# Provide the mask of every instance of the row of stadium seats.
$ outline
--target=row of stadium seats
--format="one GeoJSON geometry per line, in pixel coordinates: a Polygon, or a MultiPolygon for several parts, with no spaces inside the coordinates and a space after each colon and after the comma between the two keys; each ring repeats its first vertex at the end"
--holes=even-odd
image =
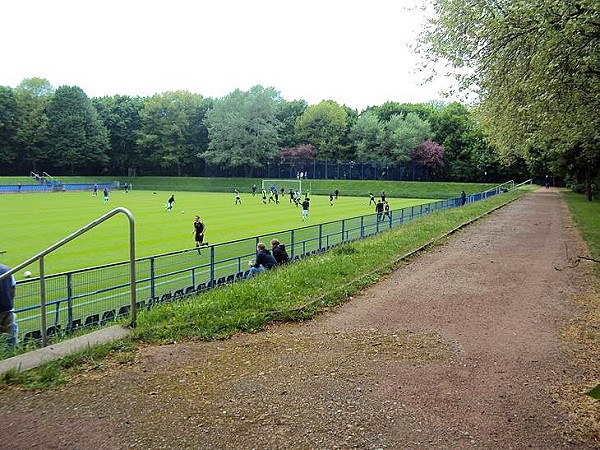
{"type": "MultiPolygon", "coordinates": [[[[158,305],[183,299],[193,295],[200,294],[214,288],[221,287],[247,278],[250,270],[236,272],[237,273],[219,277],[215,280],[200,283],[196,286],[189,286],[185,288],[175,290],[174,292],[168,291],[159,296],[150,297],[145,301],[143,300],[136,303],[138,310],[148,310],[158,305]]],[[[47,328],[46,333],[48,340],[51,341],[54,337],[69,334],[82,328],[96,326],[101,326],[120,317],[128,315],[132,305],[125,305],[115,309],[108,310],[101,313],[88,315],[84,319],[80,318],[74,319],[70,325],[64,330],[59,322],[47,328]]],[[[40,330],[34,330],[24,334],[23,339],[24,343],[29,344],[34,344],[42,342],[42,334],[40,330]]],[[[307,257],[329,250],[333,245],[319,249],[315,249],[304,254],[295,255],[292,261],[295,262],[307,257]]]]}

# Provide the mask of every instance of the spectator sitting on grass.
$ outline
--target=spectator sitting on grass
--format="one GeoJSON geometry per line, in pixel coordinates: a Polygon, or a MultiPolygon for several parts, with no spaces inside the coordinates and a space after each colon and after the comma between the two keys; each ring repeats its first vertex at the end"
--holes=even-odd
{"type": "Polygon", "coordinates": [[[273,267],[277,266],[277,262],[275,259],[266,248],[265,244],[260,241],[257,245],[256,261],[253,264],[251,260],[249,263],[250,271],[248,274],[248,278],[252,277],[257,273],[272,269],[273,267]]]}
{"type": "Polygon", "coordinates": [[[280,243],[276,238],[271,241],[272,250],[272,254],[276,261],[278,265],[285,264],[289,262],[289,257],[285,249],[285,245],[280,243]]]}

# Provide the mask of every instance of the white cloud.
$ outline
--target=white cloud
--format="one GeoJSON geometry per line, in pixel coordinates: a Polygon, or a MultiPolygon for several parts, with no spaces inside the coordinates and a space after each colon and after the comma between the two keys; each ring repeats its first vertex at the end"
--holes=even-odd
{"type": "Polygon", "coordinates": [[[415,73],[417,58],[408,48],[424,23],[423,13],[403,6],[412,1],[376,0],[369,1],[307,0],[302,2],[222,0],[214,2],[196,0],[146,1],[133,0],[77,1],[68,0],[34,1],[6,0],[3,4],[4,25],[0,30],[3,47],[0,85],[16,86],[22,79],[37,76],[46,78],[56,87],[64,84],[80,86],[89,96],[115,95],[150,95],[163,91],[184,89],[210,97],[222,97],[236,88],[245,89],[257,84],[276,87],[287,100],[303,99],[311,103],[331,99],[358,109],[388,101],[419,102],[441,98],[438,91],[448,85],[448,79],[424,87],[418,84],[425,78],[415,73]]]}

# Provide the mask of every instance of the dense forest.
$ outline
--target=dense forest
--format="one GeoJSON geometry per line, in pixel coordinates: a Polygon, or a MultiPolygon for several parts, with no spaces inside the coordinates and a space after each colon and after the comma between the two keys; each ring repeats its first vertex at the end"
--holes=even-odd
{"type": "MultiPolygon", "coordinates": [[[[16,88],[0,87],[0,171],[3,175],[45,171],[56,174],[153,175],[206,176],[215,175],[211,168],[230,169],[233,175],[257,176],[267,164],[321,161],[374,165],[383,168],[416,167],[427,180],[486,181],[529,178],[530,172],[524,159],[512,157],[502,160],[487,138],[473,110],[459,103],[402,104],[390,102],[360,112],[332,101],[324,101],[310,106],[303,100],[286,101],[276,89],[256,86],[246,91],[236,90],[220,99],[206,98],[201,95],[184,91],[158,93],[150,97],[132,97],[120,95],[90,99],[80,87],[62,86],[54,89],[48,80],[41,78],[24,79],[16,88]]],[[[539,176],[546,173],[547,167],[536,167],[539,176]]]]}

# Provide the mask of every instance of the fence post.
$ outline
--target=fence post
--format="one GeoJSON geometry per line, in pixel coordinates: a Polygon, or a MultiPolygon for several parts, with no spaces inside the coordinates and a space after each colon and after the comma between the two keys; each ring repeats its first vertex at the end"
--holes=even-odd
{"type": "Polygon", "coordinates": [[[151,256],[150,263],[150,296],[152,299],[155,295],[155,258],[151,256]]]}
{"type": "Polygon", "coordinates": [[[290,241],[291,250],[290,259],[293,261],[295,254],[295,233],[293,229],[291,231],[291,243],[290,241]]]}
{"type": "Polygon", "coordinates": [[[322,224],[319,224],[319,237],[318,242],[319,250],[323,249],[322,248],[322,224]]]}
{"type": "Polygon", "coordinates": [[[72,328],[73,316],[72,292],[72,273],[68,273],[67,276],[67,331],[70,332],[72,328]]]}
{"type": "Polygon", "coordinates": [[[363,238],[364,236],[364,216],[361,216],[361,220],[360,233],[360,237],[363,238]]]}
{"type": "Polygon", "coordinates": [[[344,242],[345,240],[345,219],[342,219],[341,224],[341,241],[339,242],[344,242]]]}
{"type": "Polygon", "coordinates": [[[214,283],[215,275],[215,270],[214,263],[215,265],[214,252],[214,246],[211,246],[210,257],[210,278],[211,284],[214,283]]]}
{"type": "Polygon", "coordinates": [[[46,306],[46,292],[45,279],[44,260],[43,256],[39,258],[40,280],[40,303],[41,321],[41,325],[42,343],[44,347],[47,345],[47,329],[46,306]]]}

